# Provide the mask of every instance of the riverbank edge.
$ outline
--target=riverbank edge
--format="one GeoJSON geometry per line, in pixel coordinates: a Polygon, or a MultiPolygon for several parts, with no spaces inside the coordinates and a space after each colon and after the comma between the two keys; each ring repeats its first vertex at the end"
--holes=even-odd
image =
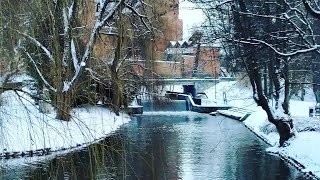
{"type": "MultiPolygon", "coordinates": [[[[317,175],[313,174],[315,173],[311,171],[306,172],[302,170],[306,169],[304,168],[306,167],[297,160],[296,159],[281,152],[274,153],[268,152],[268,153],[272,154],[277,155],[282,159],[288,163],[292,165],[305,175],[307,178],[320,179],[317,175]]],[[[255,134],[255,135],[266,143],[270,146],[273,146],[271,142],[267,139],[268,138],[262,135],[264,134],[261,134],[255,131],[254,128],[249,125],[243,122],[245,122],[246,121],[242,121],[245,127],[255,134]]],[[[228,112],[228,110],[224,110],[224,112],[222,113],[218,113],[220,114],[227,117],[237,120],[240,118],[237,116],[233,116],[231,111],[229,115],[228,112]]]]}
{"type": "MultiPolygon", "coordinates": [[[[0,162],[3,163],[2,161],[7,161],[25,158],[26,158],[49,157],[48,159],[52,159],[56,157],[57,156],[63,155],[68,153],[77,151],[90,146],[91,145],[100,142],[109,137],[114,133],[125,125],[131,122],[131,117],[127,119],[129,120],[125,122],[124,122],[116,128],[111,131],[107,133],[102,137],[95,138],[94,140],[90,142],[86,142],[72,146],[68,147],[64,147],[57,149],[46,148],[34,150],[20,151],[14,151],[4,152],[0,153],[0,162]],[[50,157],[51,156],[52,156],[54,157],[50,157]]],[[[44,160],[48,160],[46,159],[35,159],[30,161],[35,162],[44,160]]]]}
{"type": "MultiPolygon", "coordinates": [[[[286,161],[288,163],[292,165],[305,175],[307,178],[320,179],[320,177],[317,176],[312,172],[311,171],[307,172],[303,171],[305,168],[306,167],[297,160],[296,159],[281,152],[274,153],[268,152],[268,153],[272,154],[277,155],[282,159],[286,161]]],[[[252,132],[258,137],[261,139],[270,146],[272,146],[272,143],[265,137],[261,134],[257,133],[254,129],[245,123],[243,123],[245,126],[247,128],[252,132]]]]}
{"type": "Polygon", "coordinates": [[[123,124],[113,131],[106,134],[105,136],[95,140],[91,142],[83,143],[82,145],[70,147],[71,148],[62,148],[58,150],[51,151],[50,154],[45,155],[41,156],[23,157],[7,159],[0,159],[0,162],[2,161],[7,161],[0,163],[0,166],[1,167],[7,167],[14,168],[12,167],[30,166],[34,166],[36,163],[50,161],[58,157],[65,156],[66,154],[78,152],[82,150],[87,150],[85,149],[90,147],[91,145],[99,143],[103,141],[107,138],[111,137],[114,133],[125,125],[129,123],[130,123],[130,121],[123,124]]]}
{"type": "MultiPolygon", "coordinates": [[[[312,172],[311,171],[307,172],[303,171],[305,168],[306,167],[294,158],[285,154],[280,152],[275,153],[267,152],[270,154],[278,155],[280,158],[284,160],[288,163],[292,165],[305,175],[307,178],[320,179],[320,177],[317,176],[312,172]]],[[[251,127],[245,123],[243,123],[247,129],[248,129],[270,146],[272,146],[272,144],[267,138],[262,135],[258,133],[251,127]]]]}

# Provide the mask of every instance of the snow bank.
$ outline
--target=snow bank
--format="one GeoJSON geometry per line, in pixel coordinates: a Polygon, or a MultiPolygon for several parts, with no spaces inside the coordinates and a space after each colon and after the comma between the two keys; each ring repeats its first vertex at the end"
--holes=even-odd
{"type": "Polygon", "coordinates": [[[317,176],[318,177],[320,177],[320,157],[319,153],[320,141],[319,142],[320,137],[320,133],[318,132],[302,132],[304,133],[299,133],[295,138],[290,141],[290,145],[286,147],[280,148],[278,146],[274,146],[267,149],[268,152],[277,153],[284,155],[293,159],[297,161],[305,167],[301,170],[304,172],[311,172],[317,176]]]}
{"type": "Polygon", "coordinates": [[[240,108],[245,108],[254,112],[244,121],[244,124],[258,136],[272,146],[266,150],[274,154],[279,154],[280,156],[298,163],[302,165],[302,171],[307,172],[311,172],[318,177],[320,177],[320,156],[319,152],[320,146],[320,119],[310,118],[309,115],[309,107],[315,105],[314,97],[310,89],[306,91],[305,101],[301,101],[294,97],[290,102],[290,110],[292,118],[293,118],[295,127],[298,133],[295,138],[291,139],[288,146],[280,148],[278,143],[279,139],[279,136],[274,125],[273,125],[267,120],[267,116],[264,110],[260,107],[256,106],[252,98],[252,93],[251,88],[248,87],[235,81],[229,82],[219,82],[216,86],[212,87],[205,92],[210,99],[219,103],[224,103],[223,93],[225,93],[228,105],[231,105],[240,108]]]}
{"type": "Polygon", "coordinates": [[[250,109],[255,107],[256,105],[253,99],[252,98],[252,91],[250,87],[243,84],[241,84],[237,81],[228,81],[224,82],[220,82],[214,86],[205,91],[205,92],[209,99],[215,102],[217,102],[217,104],[223,104],[227,103],[229,105],[241,108],[245,108],[250,109]],[[225,96],[226,98],[223,97],[225,96]]]}
{"type": "Polygon", "coordinates": [[[117,116],[106,108],[89,106],[73,109],[71,113],[73,119],[69,122],[66,122],[54,119],[55,115],[53,111],[49,114],[40,113],[38,107],[34,105],[34,101],[26,94],[21,92],[7,91],[1,95],[0,118],[0,133],[1,137],[0,146],[0,154],[8,152],[19,152],[49,148],[54,151],[80,146],[84,144],[88,144],[105,137],[125,123],[128,123],[130,120],[129,116],[124,114],[117,116]]]}
{"type": "Polygon", "coordinates": [[[309,117],[303,116],[308,109],[300,107],[301,108],[296,108],[297,105],[305,104],[309,104],[311,102],[304,102],[291,101],[290,104],[295,109],[294,114],[299,116],[293,116],[293,119],[296,131],[298,132],[295,138],[291,139],[288,146],[280,148],[278,143],[279,139],[279,136],[274,125],[273,125],[268,122],[266,113],[259,107],[257,107],[256,111],[244,121],[245,125],[273,147],[268,148],[267,151],[287,158],[296,161],[303,166],[301,170],[304,172],[311,172],[318,177],[320,177],[320,156],[319,152],[320,146],[320,119],[309,117]]]}

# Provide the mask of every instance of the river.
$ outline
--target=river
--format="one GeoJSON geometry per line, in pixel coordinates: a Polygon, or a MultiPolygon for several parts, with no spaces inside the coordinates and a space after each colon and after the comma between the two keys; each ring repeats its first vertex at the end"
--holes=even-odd
{"type": "Polygon", "coordinates": [[[131,179],[193,179],[197,180],[218,179],[230,180],[235,179],[277,179],[281,180],[288,179],[305,179],[299,171],[276,156],[266,153],[267,144],[258,138],[240,122],[221,116],[213,116],[184,111],[178,112],[160,111],[156,112],[146,112],[142,115],[133,117],[132,121],[101,142],[71,153],[57,157],[52,160],[39,163],[28,166],[2,169],[0,173],[1,179],[131,179]]]}

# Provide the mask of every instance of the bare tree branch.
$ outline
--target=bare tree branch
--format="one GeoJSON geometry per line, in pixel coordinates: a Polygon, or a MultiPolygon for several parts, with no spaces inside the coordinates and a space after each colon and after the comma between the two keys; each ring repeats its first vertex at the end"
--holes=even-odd
{"type": "Polygon", "coordinates": [[[54,92],[58,92],[57,91],[54,87],[50,85],[48,81],[44,78],[37,65],[33,59],[28,52],[25,51],[25,52],[29,59],[33,64],[38,74],[45,85],[46,86],[52,91],[54,92]]]}

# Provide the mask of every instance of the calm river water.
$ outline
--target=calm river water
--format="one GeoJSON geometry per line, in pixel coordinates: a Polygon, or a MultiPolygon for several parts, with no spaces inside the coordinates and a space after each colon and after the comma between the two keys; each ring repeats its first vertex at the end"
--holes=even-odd
{"type": "Polygon", "coordinates": [[[269,180],[276,179],[282,180],[289,179],[305,179],[299,171],[279,158],[265,152],[267,145],[251,132],[240,122],[220,116],[215,117],[204,114],[198,114],[190,112],[145,112],[144,115],[133,117],[133,121],[126,125],[102,142],[81,150],[61,156],[47,162],[40,163],[29,167],[10,169],[3,169],[0,173],[0,179],[131,179],[193,179],[197,180],[222,179],[226,180],[241,179],[250,179],[254,180],[263,179],[269,180]]]}

